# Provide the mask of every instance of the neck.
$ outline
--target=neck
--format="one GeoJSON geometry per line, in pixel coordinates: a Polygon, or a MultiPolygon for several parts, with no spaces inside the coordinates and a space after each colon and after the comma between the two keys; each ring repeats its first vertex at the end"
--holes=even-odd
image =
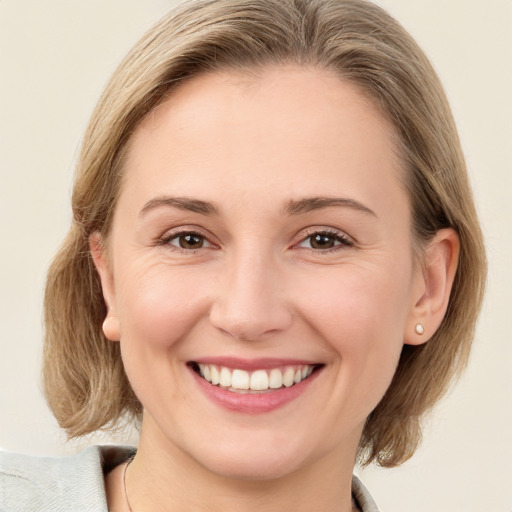
{"type": "Polygon", "coordinates": [[[216,511],[229,512],[243,510],[247,512],[270,512],[288,510],[303,512],[314,510],[348,512],[352,511],[351,484],[355,453],[354,447],[346,453],[342,450],[336,450],[288,474],[271,479],[243,479],[219,474],[206,468],[181,450],[168,442],[164,443],[153,435],[145,437],[143,428],[137,454],[127,471],[126,480],[129,502],[133,512],[170,510],[191,511],[216,511]]]}

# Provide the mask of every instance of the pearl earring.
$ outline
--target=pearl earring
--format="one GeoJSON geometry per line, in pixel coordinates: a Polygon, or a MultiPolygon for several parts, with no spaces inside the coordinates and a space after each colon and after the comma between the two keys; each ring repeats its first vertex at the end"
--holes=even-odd
{"type": "Polygon", "coordinates": [[[421,323],[417,323],[415,327],[415,332],[419,335],[423,335],[425,331],[424,327],[421,323]]]}
{"type": "Polygon", "coordinates": [[[105,319],[102,325],[102,329],[105,337],[111,341],[119,341],[119,320],[114,316],[110,316],[105,319]]]}
{"type": "Polygon", "coordinates": [[[108,328],[107,326],[110,321],[117,319],[113,316],[110,316],[105,319],[102,325],[103,330],[107,329],[108,328]]]}

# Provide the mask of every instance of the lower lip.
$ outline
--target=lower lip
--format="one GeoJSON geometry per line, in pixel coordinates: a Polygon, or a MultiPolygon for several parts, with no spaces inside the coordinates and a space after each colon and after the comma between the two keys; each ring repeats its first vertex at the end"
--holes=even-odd
{"type": "Polygon", "coordinates": [[[321,368],[316,369],[309,377],[299,383],[287,388],[285,387],[275,390],[256,394],[232,392],[208,382],[200,376],[191,368],[190,368],[195,380],[204,393],[213,401],[226,409],[240,413],[256,415],[272,411],[284,406],[303,394],[321,372],[321,368]]]}

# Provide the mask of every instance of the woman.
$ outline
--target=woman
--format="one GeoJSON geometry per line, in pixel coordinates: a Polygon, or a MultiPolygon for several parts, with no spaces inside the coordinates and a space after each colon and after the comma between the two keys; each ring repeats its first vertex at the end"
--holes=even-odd
{"type": "Polygon", "coordinates": [[[138,451],[92,448],[74,459],[51,463],[6,455],[5,510],[32,506],[97,510],[215,510],[220,509],[377,510],[368,493],[352,475],[354,461],[395,466],[410,458],[420,438],[419,422],[466,363],[483,288],[486,259],[455,128],[441,87],[427,59],[401,27],[380,9],[362,1],[218,1],[188,3],[161,21],[130,53],[110,82],[94,114],[85,138],[73,195],[74,223],[49,273],[46,297],[45,383],[48,400],[60,425],[75,437],[115,424],[127,414],[142,420],[138,451]]]}

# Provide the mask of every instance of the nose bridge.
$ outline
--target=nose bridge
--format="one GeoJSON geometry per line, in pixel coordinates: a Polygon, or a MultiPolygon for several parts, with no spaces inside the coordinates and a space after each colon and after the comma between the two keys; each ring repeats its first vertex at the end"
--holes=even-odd
{"type": "Polygon", "coordinates": [[[211,321],[214,326],[227,334],[241,340],[256,340],[264,335],[286,329],[291,320],[291,312],[283,291],[283,277],[278,267],[278,263],[270,252],[265,252],[255,247],[245,247],[233,252],[224,270],[216,297],[211,312],[211,321]]]}

